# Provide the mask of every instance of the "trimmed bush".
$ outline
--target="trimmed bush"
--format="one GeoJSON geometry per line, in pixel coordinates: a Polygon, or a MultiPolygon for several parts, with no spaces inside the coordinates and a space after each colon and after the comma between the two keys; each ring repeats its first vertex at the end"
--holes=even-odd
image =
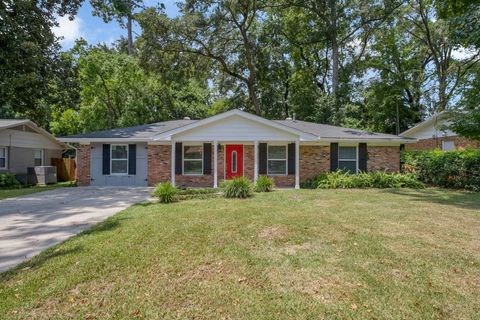
{"type": "Polygon", "coordinates": [[[177,189],[169,182],[165,182],[167,183],[159,183],[155,188],[154,192],[154,196],[158,197],[161,203],[170,203],[176,200],[177,189]]]}
{"type": "Polygon", "coordinates": [[[272,191],[274,187],[274,183],[273,179],[267,176],[259,176],[255,185],[255,188],[254,188],[256,192],[268,192],[272,191]]]}
{"type": "Polygon", "coordinates": [[[402,153],[403,167],[403,171],[408,172],[415,173],[420,181],[433,186],[458,189],[464,189],[474,191],[480,191],[480,150],[466,149],[468,150],[448,151],[435,150],[433,151],[405,151],[402,153]]]}
{"type": "Polygon", "coordinates": [[[0,174],[0,187],[20,187],[21,185],[19,181],[15,178],[15,174],[8,172],[6,173],[0,174]]]}
{"type": "Polygon", "coordinates": [[[247,178],[243,177],[239,177],[232,180],[227,180],[223,181],[221,187],[224,193],[224,197],[229,198],[246,198],[251,196],[253,187],[251,182],[247,178]]]}
{"type": "Polygon", "coordinates": [[[334,172],[323,173],[313,178],[308,180],[304,183],[303,187],[308,188],[331,189],[370,188],[422,188],[424,187],[423,183],[418,180],[414,174],[389,173],[383,172],[374,172],[368,173],[362,172],[357,175],[338,170],[334,172]]]}

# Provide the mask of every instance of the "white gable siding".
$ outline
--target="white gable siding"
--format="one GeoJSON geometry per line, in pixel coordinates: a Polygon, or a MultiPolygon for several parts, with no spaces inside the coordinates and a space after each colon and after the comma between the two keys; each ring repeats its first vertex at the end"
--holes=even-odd
{"type": "Polygon", "coordinates": [[[449,130],[442,131],[441,128],[449,124],[448,120],[442,119],[438,119],[436,123],[434,122],[425,126],[420,127],[404,135],[407,137],[419,139],[430,139],[436,137],[447,137],[456,136],[457,134],[449,130]]]}
{"type": "Polygon", "coordinates": [[[298,135],[291,134],[287,132],[249,120],[239,116],[233,116],[214,123],[209,124],[176,134],[173,138],[177,140],[188,141],[212,141],[216,140],[221,141],[251,141],[255,140],[264,141],[293,141],[298,139],[298,135]]]}
{"type": "Polygon", "coordinates": [[[41,134],[34,132],[26,132],[18,130],[4,129],[6,130],[0,130],[0,145],[5,146],[12,146],[24,148],[50,149],[62,149],[61,146],[50,139],[41,134]]]}

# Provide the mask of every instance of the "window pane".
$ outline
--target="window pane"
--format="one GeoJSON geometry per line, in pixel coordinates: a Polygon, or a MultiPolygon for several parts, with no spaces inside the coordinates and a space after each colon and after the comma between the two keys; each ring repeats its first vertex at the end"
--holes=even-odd
{"type": "Polygon", "coordinates": [[[355,160],[356,158],[356,147],[339,147],[339,159],[351,159],[355,160]]]}
{"type": "Polygon", "coordinates": [[[34,158],[37,159],[41,158],[41,152],[42,154],[41,150],[35,150],[34,153],[34,158]]]}
{"type": "Polygon", "coordinates": [[[0,158],[0,167],[3,168],[7,165],[5,165],[6,163],[6,162],[5,158],[0,158]]]}
{"type": "Polygon", "coordinates": [[[237,153],[238,152],[234,151],[232,153],[232,172],[235,173],[237,172],[237,153]]]}
{"type": "Polygon", "coordinates": [[[0,158],[5,158],[5,153],[6,155],[5,149],[7,148],[0,148],[0,158]]]}
{"type": "Polygon", "coordinates": [[[123,146],[113,145],[112,147],[112,151],[111,158],[114,159],[127,159],[128,157],[128,155],[127,146],[123,146]]]}
{"type": "Polygon", "coordinates": [[[268,159],[286,159],[286,146],[268,146],[268,159]]]}
{"type": "Polygon", "coordinates": [[[201,174],[203,173],[202,162],[201,160],[185,160],[184,163],[184,174],[201,174]]]}
{"type": "Polygon", "coordinates": [[[34,166],[41,166],[42,164],[42,163],[41,159],[36,158],[35,160],[34,158],[34,166]]]}
{"type": "Polygon", "coordinates": [[[349,172],[353,174],[357,173],[356,172],[356,161],[339,161],[339,169],[345,171],[349,172]]]}
{"type": "Polygon", "coordinates": [[[112,173],[118,174],[123,173],[121,174],[125,174],[128,172],[127,165],[127,160],[112,160],[112,173]]]}
{"type": "Polygon", "coordinates": [[[201,146],[185,146],[184,149],[184,159],[202,159],[202,151],[203,147],[201,146]]]}
{"type": "Polygon", "coordinates": [[[443,141],[443,150],[446,151],[450,151],[455,149],[455,146],[454,141],[443,141]]]}
{"type": "Polygon", "coordinates": [[[284,160],[268,160],[268,173],[271,174],[286,174],[286,161],[284,160]]]}

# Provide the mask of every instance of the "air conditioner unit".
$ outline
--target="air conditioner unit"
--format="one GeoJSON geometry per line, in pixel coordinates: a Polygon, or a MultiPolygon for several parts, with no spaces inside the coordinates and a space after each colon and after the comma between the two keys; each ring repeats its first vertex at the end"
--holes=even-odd
{"type": "Polygon", "coordinates": [[[37,185],[35,184],[43,185],[57,183],[57,168],[54,166],[37,166],[35,167],[31,167],[27,168],[27,184],[37,185]]]}

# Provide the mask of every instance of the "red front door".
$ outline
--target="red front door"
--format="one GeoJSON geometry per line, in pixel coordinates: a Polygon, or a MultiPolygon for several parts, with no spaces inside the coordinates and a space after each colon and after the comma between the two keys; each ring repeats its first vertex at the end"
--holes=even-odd
{"type": "Polygon", "coordinates": [[[243,145],[226,145],[225,150],[226,162],[225,160],[226,166],[226,179],[231,179],[237,177],[243,176],[243,145]]]}

